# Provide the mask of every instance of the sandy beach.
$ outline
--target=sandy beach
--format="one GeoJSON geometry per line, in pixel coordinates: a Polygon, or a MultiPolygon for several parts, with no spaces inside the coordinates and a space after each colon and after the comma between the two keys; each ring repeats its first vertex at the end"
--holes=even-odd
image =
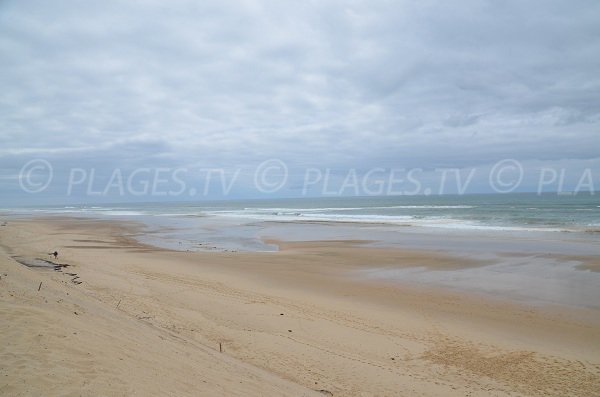
{"type": "Polygon", "coordinates": [[[195,396],[438,397],[600,397],[600,39],[600,1],[476,1],[192,1],[0,1],[0,238],[0,397],[195,396]]]}
{"type": "MultiPolygon", "coordinates": [[[[0,228],[0,334],[0,394],[8,396],[68,395],[171,395],[408,396],[600,396],[600,312],[596,307],[534,306],[451,289],[356,277],[361,272],[393,266],[448,271],[482,267],[483,261],[438,250],[375,247],[356,240],[332,241],[267,241],[279,247],[278,252],[181,252],[144,245],[133,238],[140,228],[134,223],[58,217],[10,221],[0,228]],[[37,258],[68,266],[31,266],[37,258]],[[47,254],[57,249],[60,256],[55,260],[47,254]]],[[[585,266],[581,271],[597,271],[597,257],[578,258],[585,266]]]]}

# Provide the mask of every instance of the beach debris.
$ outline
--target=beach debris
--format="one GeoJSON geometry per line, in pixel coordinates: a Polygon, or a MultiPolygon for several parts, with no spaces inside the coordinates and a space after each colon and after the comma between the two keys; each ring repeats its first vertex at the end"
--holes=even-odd
{"type": "MultiPolygon", "coordinates": [[[[16,256],[11,257],[21,264],[31,268],[51,268],[57,272],[62,272],[62,269],[66,268],[71,266],[68,264],[63,264],[54,262],[39,258],[27,258],[16,256]]],[[[82,281],[77,281],[80,277],[75,273],[65,272],[64,274],[72,277],[71,281],[77,285],[82,284],[82,281]]]]}
{"type": "Polygon", "coordinates": [[[284,314],[285,313],[280,313],[280,316],[283,316],[284,314]]]}
{"type": "Polygon", "coordinates": [[[41,281],[38,287],[37,291],[40,291],[42,284],[42,283],[41,281]]]}
{"type": "Polygon", "coordinates": [[[293,331],[291,329],[287,329],[289,330],[287,331],[291,333],[293,331]]]}
{"type": "Polygon", "coordinates": [[[118,309],[121,302],[121,298],[116,306],[116,309],[118,309]]]}
{"type": "Polygon", "coordinates": [[[219,343],[219,350],[222,354],[222,343],[219,343]]]}
{"type": "Polygon", "coordinates": [[[59,272],[63,270],[62,269],[71,266],[68,264],[60,264],[51,262],[49,263],[53,263],[54,270],[59,272]]]}
{"type": "Polygon", "coordinates": [[[63,264],[57,263],[43,259],[39,258],[28,258],[16,256],[11,256],[14,260],[21,264],[31,268],[53,268],[53,270],[60,272],[62,269],[71,266],[68,264],[63,264]]]}
{"type": "Polygon", "coordinates": [[[333,393],[325,389],[318,389],[320,390],[315,390],[318,392],[324,395],[329,396],[333,396],[333,393]]]}

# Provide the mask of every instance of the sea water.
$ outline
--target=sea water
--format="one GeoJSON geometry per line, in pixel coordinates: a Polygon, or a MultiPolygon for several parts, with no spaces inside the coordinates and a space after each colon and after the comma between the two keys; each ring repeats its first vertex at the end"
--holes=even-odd
{"type": "Polygon", "coordinates": [[[278,199],[142,203],[98,204],[43,207],[15,209],[5,209],[14,212],[22,211],[40,214],[71,214],[109,217],[113,216],[128,217],[207,217],[257,221],[296,222],[335,222],[383,224],[450,229],[579,232],[600,233],[600,196],[582,193],[570,195],[522,193],[518,194],[412,196],[333,197],[278,199]]]}

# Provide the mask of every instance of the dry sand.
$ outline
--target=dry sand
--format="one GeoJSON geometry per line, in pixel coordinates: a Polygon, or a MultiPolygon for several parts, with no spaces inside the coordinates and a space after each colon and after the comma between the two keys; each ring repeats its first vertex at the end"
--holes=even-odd
{"type": "Polygon", "coordinates": [[[128,237],[136,226],[99,221],[70,219],[40,219],[33,221],[11,221],[0,229],[0,395],[141,395],[232,395],[437,396],[600,395],[600,315],[597,310],[522,306],[444,290],[362,280],[349,276],[352,270],[401,264],[449,269],[482,265],[474,261],[438,253],[369,248],[356,241],[280,243],[280,253],[190,253],[169,251],[142,245],[128,237]],[[15,260],[52,259],[46,253],[59,250],[58,263],[71,265],[58,271],[24,266],[15,260]]]}

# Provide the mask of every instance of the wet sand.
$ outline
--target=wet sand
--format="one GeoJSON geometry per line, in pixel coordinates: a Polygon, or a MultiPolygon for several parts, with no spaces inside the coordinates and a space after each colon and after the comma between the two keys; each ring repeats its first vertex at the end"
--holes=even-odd
{"type": "Polygon", "coordinates": [[[600,385],[600,312],[596,307],[531,306],[426,284],[384,281],[356,274],[383,269],[413,269],[417,267],[446,272],[484,268],[487,263],[479,258],[443,251],[374,247],[363,241],[269,241],[281,247],[279,252],[177,252],[144,245],[132,238],[141,230],[131,224],[102,221],[54,218],[12,222],[0,229],[0,284],[3,344],[0,353],[0,395],[332,395],[336,396],[429,395],[470,396],[505,395],[597,395],[600,385]],[[60,252],[58,263],[71,265],[58,271],[24,266],[12,257],[46,259],[55,248],[60,252]]]}

